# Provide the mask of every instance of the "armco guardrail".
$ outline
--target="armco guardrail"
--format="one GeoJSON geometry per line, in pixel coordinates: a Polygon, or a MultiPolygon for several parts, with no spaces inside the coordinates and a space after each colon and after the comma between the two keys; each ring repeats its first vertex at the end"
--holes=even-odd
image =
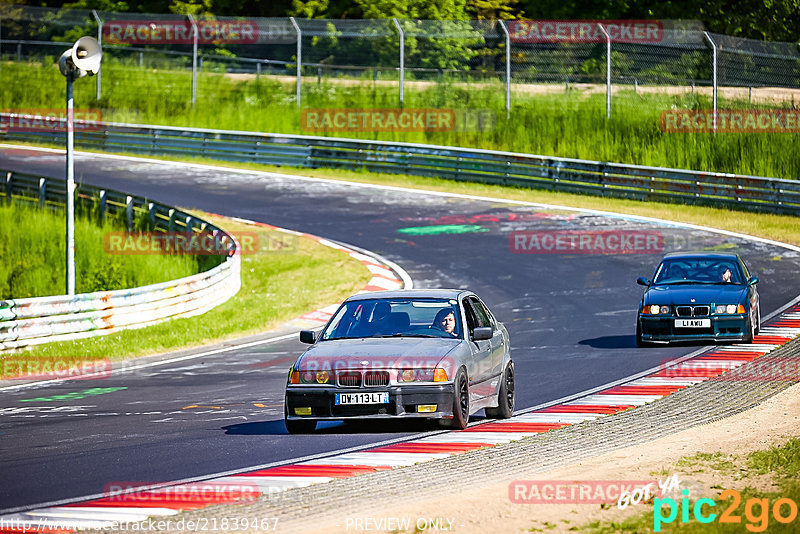
{"type": "MultiPolygon", "coordinates": [[[[213,225],[178,209],[119,192],[80,184],[76,191],[76,212],[92,213],[99,217],[117,217],[124,221],[129,229],[145,227],[151,231],[188,232],[202,232],[211,234],[225,246],[228,254],[220,263],[208,271],[180,279],[136,288],[84,294],[15,299],[0,301],[0,350],[107,334],[126,328],[137,328],[175,317],[186,317],[203,313],[224,302],[237,293],[240,287],[240,258],[238,245],[234,237],[213,225]]],[[[32,203],[41,206],[64,206],[66,199],[66,182],[0,170],[0,185],[4,186],[4,196],[8,201],[32,203]]]]}
{"type": "MultiPolygon", "coordinates": [[[[92,126],[91,130],[76,131],[75,144],[88,149],[156,155],[198,156],[223,160],[303,167],[333,167],[445,178],[643,200],[654,200],[713,205],[796,215],[800,214],[800,181],[723,173],[693,171],[541,156],[507,152],[429,145],[358,140],[341,138],[244,132],[106,123],[92,126]]],[[[64,144],[64,131],[31,131],[0,133],[0,139],[64,144]]]]}

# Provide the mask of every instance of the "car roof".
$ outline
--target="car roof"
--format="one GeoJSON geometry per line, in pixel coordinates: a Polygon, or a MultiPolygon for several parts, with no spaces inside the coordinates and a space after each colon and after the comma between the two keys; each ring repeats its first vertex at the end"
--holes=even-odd
{"type": "Polygon", "coordinates": [[[359,293],[348,298],[346,302],[358,300],[377,299],[408,298],[427,298],[456,299],[465,294],[474,294],[470,291],[462,289],[412,289],[410,290],[396,290],[376,292],[359,293]]]}
{"type": "Polygon", "coordinates": [[[666,254],[662,259],[690,259],[699,258],[718,259],[737,260],[741,260],[740,256],[736,253],[717,252],[699,251],[687,251],[685,252],[674,252],[666,254]]]}

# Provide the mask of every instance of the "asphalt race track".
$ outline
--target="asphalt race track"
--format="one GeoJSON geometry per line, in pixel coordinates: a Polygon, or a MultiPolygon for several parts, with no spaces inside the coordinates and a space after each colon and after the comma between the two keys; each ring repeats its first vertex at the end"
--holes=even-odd
{"type": "MultiPolygon", "coordinates": [[[[634,319],[642,288],[634,283],[637,276],[649,277],[663,252],[682,249],[738,250],[758,278],[763,317],[800,294],[800,255],[774,245],[670,225],[579,212],[317,180],[127,159],[115,159],[84,154],[76,157],[76,180],[145,196],[164,203],[260,221],[351,244],[379,253],[404,268],[419,288],[464,287],[476,291],[509,329],[516,368],[518,409],[538,405],[617,380],[700,348],[689,345],[639,349],[634,344],[634,319]],[[659,245],[630,254],[585,253],[566,256],[553,251],[513,250],[511,232],[535,232],[540,240],[556,231],[595,232],[592,236],[656,236],[659,245]]],[[[152,483],[189,478],[276,462],[413,435],[424,428],[383,425],[365,428],[326,423],[317,435],[288,436],[283,425],[282,399],[288,365],[305,346],[291,339],[119,375],[99,381],[83,381],[0,392],[0,511],[104,492],[105,485],[116,482],[152,483]]],[[[62,178],[65,156],[25,149],[0,150],[0,168],[62,178]]]]}

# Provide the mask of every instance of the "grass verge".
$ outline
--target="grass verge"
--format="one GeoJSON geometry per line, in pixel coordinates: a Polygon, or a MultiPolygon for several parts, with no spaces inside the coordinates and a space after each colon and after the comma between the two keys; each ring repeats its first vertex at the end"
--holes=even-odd
{"type": "MultiPolygon", "coordinates": [[[[720,533],[763,532],[793,533],[798,531],[797,507],[800,503],[800,482],[797,477],[800,472],[800,438],[796,437],[781,445],[750,453],[746,456],[731,454],[700,454],[683,458],[675,464],[681,476],[702,474],[708,478],[726,481],[722,485],[718,483],[710,487],[714,491],[707,495],[688,494],[688,505],[681,502],[682,496],[675,496],[676,505],[683,506],[674,519],[668,523],[654,520],[656,515],[654,510],[638,514],[621,522],[595,521],[575,530],[596,534],[659,532],[720,533]],[[702,496],[716,503],[712,508],[707,500],[701,507],[702,517],[716,514],[713,520],[706,523],[699,521],[695,515],[695,505],[702,496]],[[688,516],[682,516],[682,508],[688,508],[688,516]],[[728,522],[722,521],[724,513],[728,513],[728,522]]],[[[661,517],[668,517],[669,507],[665,504],[661,509],[661,517]]]]}
{"type": "MultiPolygon", "coordinates": [[[[16,204],[0,206],[0,299],[13,299],[65,294],[65,260],[66,243],[64,213],[16,204]]],[[[100,223],[78,216],[75,221],[76,269],[76,292],[81,293],[132,288],[181,278],[195,274],[202,270],[195,256],[161,255],[113,255],[105,252],[103,236],[110,232],[121,232],[125,229],[108,220],[100,223]]]]}
{"type": "Polygon", "coordinates": [[[286,234],[269,229],[247,225],[205,213],[194,213],[230,232],[256,232],[259,244],[278,241],[295,244],[275,252],[260,246],[257,254],[242,255],[241,289],[233,298],[201,316],[171,320],[140,330],[128,330],[105,336],[67,342],[50,343],[16,354],[1,354],[0,360],[19,362],[58,363],[68,364],[103,359],[116,360],[202,345],[227,339],[264,332],[313,309],[340,301],[362,288],[372,276],[366,268],[343,252],[324,246],[309,238],[297,238],[289,241],[286,234]]]}
{"type": "MultiPolygon", "coordinates": [[[[614,91],[611,118],[606,117],[605,94],[576,89],[560,94],[514,94],[512,110],[506,114],[503,85],[499,82],[469,84],[444,78],[441,82],[419,86],[409,85],[404,102],[405,109],[451,109],[468,117],[446,131],[365,131],[334,129],[311,131],[296,106],[294,85],[269,76],[233,78],[222,73],[202,72],[198,75],[196,107],[191,105],[191,74],[184,70],[139,67],[131,64],[112,61],[104,63],[102,99],[97,100],[94,85],[84,81],[76,84],[75,93],[77,109],[98,108],[106,121],[296,134],[314,134],[516,151],[526,153],[698,170],[728,172],[800,180],[800,160],[794,156],[800,133],[668,133],[661,130],[661,112],[673,109],[711,110],[711,97],[695,93],[674,94],[614,91]]],[[[6,63],[0,71],[0,100],[19,110],[63,109],[63,78],[51,61],[39,63],[6,63]]],[[[373,84],[369,79],[351,79],[344,83],[303,83],[302,109],[394,109],[398,107],[397,85],[373,84]]],[[[719,109],[754,109],[768,106],[749,102],[747,98],[719,97],[719,109]]],[[[786,101],[770,106],[790,109],[794,102],[786,101]]]]}

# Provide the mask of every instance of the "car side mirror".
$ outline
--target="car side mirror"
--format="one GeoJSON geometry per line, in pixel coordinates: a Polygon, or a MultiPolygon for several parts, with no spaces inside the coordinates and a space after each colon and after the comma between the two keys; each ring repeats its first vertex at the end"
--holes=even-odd
{"type": "Polygon", "coordinates": [[[300,342],[308,344],[314,344],[316,340],[316,332],[308,330],[302,330],[299,335],[300,342]]]}
{"type": "Polygon", "coordinates": [[[478,327],[473,330],[472,337],[473,341],[490,340],[493,336],[493,331],[491,327],[478,327]]]}
{"type": "Polygon", "coordinates": [[[648,286],[650,285],[650,281],[643,277],[640,277],[636,279],[637,284],[644,286],[648,286]]]}
{"type": "Polygon", "coordinates": [[[759,279],[755,276],[751,276],[748,280],[747,284],[750,286],[757,284],[759,281],[759,279]]]}

